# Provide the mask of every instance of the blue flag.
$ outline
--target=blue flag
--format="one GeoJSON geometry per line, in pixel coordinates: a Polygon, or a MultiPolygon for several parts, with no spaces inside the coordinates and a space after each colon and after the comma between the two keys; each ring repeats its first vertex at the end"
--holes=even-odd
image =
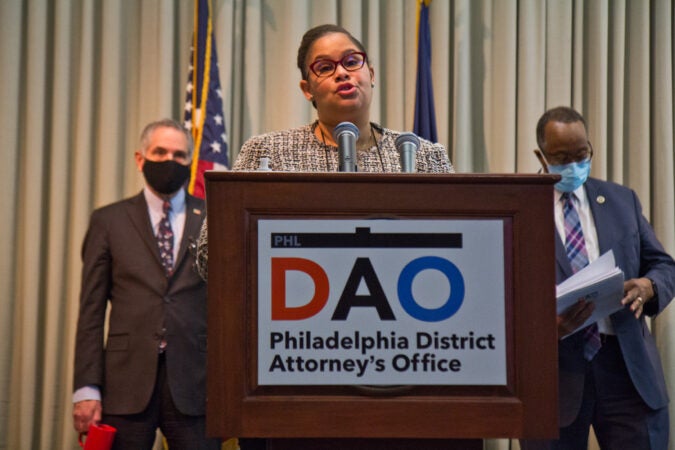
{"type": "Polygon", "coordinates": [[[436,122],[431,69],[431,42],[429,20],[429,5],[432,0],[416,0],[418,13],[417,21],[418,41],[417,64],[415,105],[413,132],[419,136],[424,138],[432,142],[437,142],[437,137],[436,122]]]}
{"type": "Polygon", "coordinates": [[[220,86],[219,73],[210,4],[210,0],[195,0],[195,23],[186,93],[186,99],[184,111],[184,125],[192,134],[195,145],[188,188],[189,193],[201,198],[205,197],[205,189],[203,173],[208,170],[228,168],[228,148],[223,109],[223,94],[220,86]]]}

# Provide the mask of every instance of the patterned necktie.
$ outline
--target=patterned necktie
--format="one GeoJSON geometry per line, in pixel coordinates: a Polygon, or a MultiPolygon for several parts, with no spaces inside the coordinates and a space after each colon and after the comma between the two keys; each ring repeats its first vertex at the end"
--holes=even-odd
{"type": "Polygon", "coordinates": [[[157,239],[160,252],[161,261],[167,276],[170,276],[173,270],[173,251],[174,237],[169,218],[169,215],[171,211],[171,205],[169,201],[164,201],[163,206],[163,211],[164,215],[159,224],[157,239]]]}
{"type": "MultiPolygon", "coordinates": [[[[575,273],[587,265],[589,261],[580,220],[576,209],[574,205],[574,195],[570,193],[563,193],[561,199],[563,205],[565,236],[565,246],[568,258],[572,268],[575,273]]],[[[584,329],[584,338],[585,340],[584,353],[585,360],[591,361],[602,345],[598,329],[597,323],[593,323],[584,329]]]]}

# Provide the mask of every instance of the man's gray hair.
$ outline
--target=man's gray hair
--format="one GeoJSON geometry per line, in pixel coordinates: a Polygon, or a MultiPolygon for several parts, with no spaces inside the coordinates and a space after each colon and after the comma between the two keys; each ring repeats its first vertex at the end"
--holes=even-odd
{"type": "Polygon", "coordinates": [[[188,149],[187,147],[188,157],[191,159],[194,147],[194,142],[191,133],[180,123],[172,119],[166,118],[152,122],[145,126],[140,136],[142,154],[144,155],[150,144],[150,139],[153,132],[159,128],[172,128],[184,134],[187,140],[188,149]]]}

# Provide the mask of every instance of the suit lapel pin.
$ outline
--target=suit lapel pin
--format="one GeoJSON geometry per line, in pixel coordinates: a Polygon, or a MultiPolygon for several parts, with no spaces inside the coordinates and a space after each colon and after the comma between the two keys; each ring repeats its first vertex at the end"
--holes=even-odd
{"type": "Polygon", "coordinates": [[[195,208],[193,208],[193,213],[197,215],[201,215],[202,210],[195,208]]]}
{"type": "Polygon", "coordinates": [[[606,200],[604,196],[602,195],[598,195],[596,198],[597,203],[600,204],[604,204],[605,200],[606,200]]]}

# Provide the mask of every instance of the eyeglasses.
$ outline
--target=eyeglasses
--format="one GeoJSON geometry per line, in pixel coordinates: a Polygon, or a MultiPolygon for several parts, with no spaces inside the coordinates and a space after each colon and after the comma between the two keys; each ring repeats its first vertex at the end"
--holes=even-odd
{"type": "Polygon", "coordinates": [[[548,165],[564,165],[576,162],[584,162],[590,160],[593,155],[593,149],[591,143],[588,141],[588,146],[580,149],[574,152],[563,152],[553,155],[545,155],[537,149],[534,153],[539,152],[540,161],[543,157],[545,163],[548,165]]]}
{"type": "Polygon", "coordinates": [[[345,55],[341,60],[337,61],[328,59],[319,59],[309,65],[309,69],[318,77],[325,77],[333,75],[337,68],[338,64],[348,71],[356,71],[362,68],[367,60],[367,55],[362,52],[355,52],[345,55]]]}

